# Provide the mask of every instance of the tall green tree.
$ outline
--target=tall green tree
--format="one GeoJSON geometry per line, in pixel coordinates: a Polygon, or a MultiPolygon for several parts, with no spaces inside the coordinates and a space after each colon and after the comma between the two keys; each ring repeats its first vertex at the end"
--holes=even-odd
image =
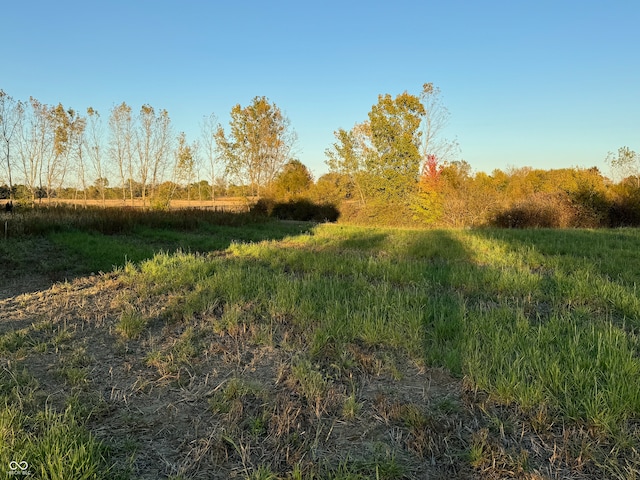
{"type": "Polygon", "coordinates": [[[420,125],[425,114],[425,110],[419,98],[406,92],[393,99],[389,94],[379,96],[377,104],[373,106],[369,114],[369,131],[371,147],[365,158],[366,169],[369,174],[369,188],[374,195],[393,203],[403,203],[408,201],[415,190],[422,160],[420,149],[421,136],[420,125]]]}
{"type": "Polygon", "coordinates": [[[273,181],[286,162],[292,159],[294,146],[296,139],[295,133],[290,127],[289,121],[277,106],[273,104],[265,97],[255,97],[250,105],[243,108],[238,104],[232,108],[229,135],[225,134],[224,129],[219,124],[215,136],[220,153],[226,165],[226,172],[239,183],[249,185],[253,195],[260,196],[264,187],[273,181]]]}
{"type": "Polygon", "coordinates": [[[421,150],[422,131],[421,125],[426,113],[420,97],[405,92],[393,98],[388,94],[379,96],[377,104],[373,105],[366,122],[357,125],[349,132],[342,129],[335,132],[336,142],[326,151],[328,167],[333,172],[349,176],[363,204],[366,199],[374,199],[389,204],[409,204],[416,189],[423,157],[421,150]]]}
{"type": "Polygon", "coordinates": [[[325,150],[325,155],[328,157],[326,162],[331,172],[335,174],[340,178],[346,179],[346,194],[349,196],[356,196],[362,205],[366,204],[365,187],[367,182],[364,158],[364,138],[363,125],[358,124],[350,131],[339,129],[333,133],[336,138],[336,140],[331,147],[325,150]]]}

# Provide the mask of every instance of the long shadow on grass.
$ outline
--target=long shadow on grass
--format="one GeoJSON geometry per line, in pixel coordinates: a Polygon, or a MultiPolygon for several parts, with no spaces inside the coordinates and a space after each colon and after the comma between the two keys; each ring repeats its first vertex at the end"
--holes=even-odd
{"type": "Polygon", "coordinates": [[[324,352],[328,350],[340,351],[344,343],[354,342],[374,348],[378,346],[403,349],[412,356],[424,357],[428,365],[445,366],[460,377],[463,373],[462,345],[464,331],[465,279],[470,278],[482,286],[484,271],[473,263],[473,255],[453,233],[441,230],[425,231],[362,229],[337,230],[335,238],[329,235],[314,245],[313,256],[303,247],[282,251],[276,246],[262,256],[274,267],[291,273],[291,282],[300,282],[307,295],[314,296],[319,324],[306,332],[315,332],[315,338],[310,340],[316,350],[324,352]]]}
{"type": "Polygon", "coordinates": [[[589,258],[594,242],[609,250],[611,244],[627,252],[633,251],[639,240],[632,234],[583,231],[558,232],[554,231],[517,232],[493,231],[466,232],[462,231],[394,232],[381,237],[378,231],[358,233],[358,242],[338,242],[331,252],[348,262],[350,249],[367,253],[354,256],[353,267],[356,272],[344,288],[361,288],[360,296],[372,304],[359,301],[357,305],[371,313],[365,318],[354,308],[350,312],[362,327],[351,331],[353,338],[384,345],[384,336],[374,329],[383,329],[385,322],[396,326],[383,331],[391,339],[385,346],[405,345],[411,354],[415,352],[416,308],[421,312],[424,357],[428,365],[448,367],[455,374],[466,376],[473,385],[488,392],[501,403],[518,405],[524,412],[548,422],[566,421],[585,426],[608,436],[625,429],[626,420],[640,416],[640,386],[628,380],[640,374],[639,348],[635,327],[639,319],[638,298],[629,282],[636,274],[627,274],[611,252],[593,266],[589,258]],[[621,285],[601,274],[601,270],[627,275],[627,285],[621,285]],[[381,298],[402,309],[400,316],[380,304],[381,298]]]}
{"type": "Polygon", "coordinates": [[[219,225],[202,221],[194,223],[187,231],[171,224],[163,227],[143,226],[135,227],[118,234],[106,234],[91,229],[82,230],[77,227],[60,231],[51,231],[41,236],[28,236],[4,241],[0,247],[0,263],[3,267],[0,288],[0,299],[45,289],[57,282],[68,280],[89,274],[108,271],[123,266],[128,262],[137,263],[151,258],[158,253],[179,251],[195,253],[204,253],[228,248],[232,242],[257,242],[265,240],[275,240],[308,232],[312,225],[290,224],[276,221],[241,223],[241,217],[236,225],[219,225]]]}

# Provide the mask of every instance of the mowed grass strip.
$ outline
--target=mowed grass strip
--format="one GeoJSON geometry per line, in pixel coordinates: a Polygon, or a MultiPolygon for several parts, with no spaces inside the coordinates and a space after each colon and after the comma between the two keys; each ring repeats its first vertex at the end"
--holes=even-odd
{"type": "Polygon", "coordinates": [[[349,343],[400,351],[422,365],[447,367],[456,375],[466,377],[471,387],[486,390],[497,402],[515,404],[536,419],[544,412],[541,429],[566,420],[599,431],[605,438],[625,438],[629,422],[640,414],[640,368],[638,331],[640,310],[636,287],[640,279],[640,258],[631,254],[640,247],[639,231],[422,231],[360,228],[343,226],[319,226],[307,234],[250,244],[232,243],[224,255],[163,254],[126,269],[125,274],[141,295],[167,294],[181,300],[169,305],[170,315],[184,320],[218,309],[229,309],[251,304],[253,322],[285,319],[300,330],[299,345],[320,361],[334,361],[349,343]]]}

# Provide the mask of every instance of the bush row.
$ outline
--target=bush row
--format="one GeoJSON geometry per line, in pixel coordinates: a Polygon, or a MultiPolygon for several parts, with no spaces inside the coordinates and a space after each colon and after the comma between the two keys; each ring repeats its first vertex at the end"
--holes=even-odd
{"type": "Polygon", "coordinates": [[[607,199],[603,196],[594,196],[582,198],[577,196],[571,197],[560,194],[534,195],[526,200],[516,203],[509,207],[494,214],[488,223],[492,226],[507,228],[590,228],[623,227],[640,227],[640,195],[620,197],[613,199],[607,199]]]}
{"type": "Polygon", "coordinates": [[[259,216],[277,218],[283,220],[312,221],[317,222],[335,222],[339,218],[340,213],[336,206],[332,204],[324,203],[318,204],[305,199],[293,200],[286,202],[278,202],[272,199],[266,198],[262,198],[251,208],[251,213],[259,216]]]}

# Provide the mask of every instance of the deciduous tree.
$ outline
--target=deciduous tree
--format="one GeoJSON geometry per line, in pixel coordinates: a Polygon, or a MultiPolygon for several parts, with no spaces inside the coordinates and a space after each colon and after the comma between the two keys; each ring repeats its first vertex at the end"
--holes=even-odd
{"type": "Polygon", "coordinates": [[[142,202],[145,206],[148,185],[151,185],[151,192],[152,197],[159,179],[163,174],[169,154],[170,142],[170,120],[167,110],[161,110],[157,113],[152,106],[145,104],[141,108],[138,118],[138,127],[135,134],[136,149],[138,161],[137,169],[138,179],[142,187],[142,202]]]}
{"type": "Polygon", "coordinates": [[[109,154],[115,166],[116,164],[121,183],[123,204],[126,200],[127,174],[129,179],[129,187],[131,195],[131,201],[133,205],[133,157],[132,153],[133,139],[133,125],[130,106],[124,102],[121,104],[113,107],[110,114],[109,123],[109,154]]]}
{"type": "Polygon", "coordinates": [[[343,129],[339,129],[333,133],[337,140],[331,147],[325,150],[325,155],[328,157],[326,162],[331,172],[339,176],[338,177],[347,179],[346,194],[350,196],[356,196],[362,205],[366,204],[365,188],[367,175],[366,174],[364,159],[364,138],[362,125],[356,125],[350,132],[343,129]]]}
{"type": "Polygon", "coordinates": [[[223,179],[224,167],[222,158],[216,142],[216,127],[218,123],[216,115],[212,113],[204,118],[201,123],[201,149],[208,168],[208,173],[210,181],[210,191],[211,201],[215,203],[216,189],[216,185],[223,179]]]}
{"type": "Polygon", "coordinates": [[[421,139],[423,134],[420,128],[426,113],[419,97],[405,92],[393,98],[388,94],[378,96],[378,103],[374,105],[369,113],[367,122],[356,124],[350,132],[341,129],[335,132],[336,142],[325,152],[328,158],[327,162],[332,172],[349,176],[356,187],[362,204],[366,203],[366,198],[374,199],[387,205],[409,205],[415,192],[423,159],[421,151],[421,139]]]}
{"type": "Polygon", "coordinates": [[[21,102],[15,100],[0,89],[0,139],[2,142],[2,154],[4,158],[2,164],[6,169],[8,179],[9,193],[10,200],[14,201],[14,193],[12,168],[14,160],[11,155],[13,148],[24,112],[24,107],[21,102]]]}
{"type": "Polygon", "coordinates": [[[103,140],[104,130],[101,116],[97,110],[90,107],[87,110],[88,121],[87,119],[87,132],[85,138],[87,154],[93,168],[94,175],[97,180],[94,184],[98,191],[103,207],[106,203],[106,187],[108,186],[106,162],[105,161],[103,140]]]}
{"type": "Polygon", "coordinates": [[[443,103],[440,89],[431,83],[424,83],[420,98],[425,110],[422,123],[421,150],[424,162],[428,161],[429,155],[434,155],[441,166],[450,161],[455,161],[459,151],[459,144],[454,140],[449,140],[442,136],[444,129],[448,123],[450,115],[448,110],[443,103]]]}
{"type": "MultiPolygon", "coordinates": [[[[70,158],[75,161],[71,162],[75,167],[76,179],[79,183],[81,187],[81,191],[83,198],[83,203],[86,209],[87,192],[88,186],[86,178],[86,148],[85,135],[87,119],[74,110],[69,108],[68,112],[69,118],[68,130],[69,128],[69,136],[66,154],[68,163],[70,158]]],[[[62,181],[58,188],[63,188],[62,181]]],[[[79,190],[76,187],[76,196],[79,190]]]]}
{"type": "Polygon", "coordinates": [[[190,192],[194,177],[195,169],[197,161],[197,153],[198,147],[196,143],[188,144],[185,133],[181,132],[178,136],[177,141],[177,147],[175,153],[176,159],[174,176],[176,183],[182,181],[186,183],[187,191],[187,200],[191,200],[190,192]]]}
{"type": "Polygon", "coordinates": [[[302,197],[309,189],[312,184],[313,180],[312,176],[307,167],[298,160],[295,159],[288,162],[283,168],[282,172],[278,174],[272,185],[272,192],[276,199],[281,199],[287,201],[302,197]]]}
{"type": "Polygon", "coordinates": [[[442,184],[440,177],[443,167],[439,162],[437,156],[433,154],[429,154],[426,161],[423,165],[415,196],[411,204],[411,208],[417,216],[426,223],[430,224],[439,220],[443,212],[443,204],[444,200],[442,192],[442,184]]]}
{"type": "Polygon", "coordinates": [[[370,140],[372,147],[369,154],[365,156],[365,165],[370,178],[368,187],[378,196],[392,203],[404,203],[409,201],[410,195],[414,192],[422,159],[420,152],[420,125],[425,113],[424,107],[421,103],[419,98],[406,92],[393,99],[390,95],[379,96],[378,103],[372,107],[369,117],[370,140]]]}
{"type": "Polygon", "coordinates": [[[25,183],[30,193],[32,203],[37,197],[41,200],[45,191],[42,184],[43,165],[51,163],[50,157],[53,152],[53,137],[49,115],[49,107],[30,96],[24,120],[19,131],[18,144],[18,150],[20,158],[20,165],[25,183]]]}
{"type": "Polygon", "coordinates": [[[293,150],[296,139],[295,132],[290,128],[289,121],[275,104],[270,103],[266,97],[255,97],[250,105],[243,108],[239,104],[233,107],[231,111],[230,130],[229,135],[225,134],[224,129],[219,124],[215,136],[220,153],[225,162],[226,172],[234,178],[237,182],[250,185],[252,194],[260,196],[264,187],[272,182],[281,169],[292,157],[293,150]]]}
{"type": "Polygon", "coordinates": [[[618,177],[634,177],[635,183],[638,188],[640,188],[640,155],[626,146],[625,146],[618,149],[617,155],[610,151],[607,157],[607,162],[618,177]]]}

